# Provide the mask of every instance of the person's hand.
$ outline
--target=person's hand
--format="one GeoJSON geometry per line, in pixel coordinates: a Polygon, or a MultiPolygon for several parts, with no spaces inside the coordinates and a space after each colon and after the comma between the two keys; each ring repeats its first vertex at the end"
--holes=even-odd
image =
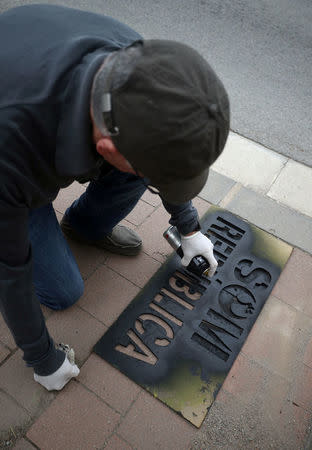
{"type": "Polygon", "coordinates": [[[188,266],[191,261],[195,256],[200,255],[204,257],[208,262],[210,266],[209,271],[209,277],[212,277],[217,269],[218,263],[213,254],[213,245],[211,241],[202,233],[199,231],[189,235],[185,236],[181,235],[181,244],[184,256],[181,261],[183,266],[188,266]]]}
{"type": "Polygon", "coordinates": [[[34,379],[48,390],[60,390],[69,382],[71,378],[79,376],[80,371],[74,361],[74,351],[64,344],[60,344],[60,348],[65,351],[66,355],[65,359],[63,363],[57,371],[47,376],[41,376],[34,373],[34,379]]]}

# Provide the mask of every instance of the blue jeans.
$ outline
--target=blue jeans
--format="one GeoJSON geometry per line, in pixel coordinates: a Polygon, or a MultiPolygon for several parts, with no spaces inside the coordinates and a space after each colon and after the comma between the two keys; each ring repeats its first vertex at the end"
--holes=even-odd
{"type": "MultiPolygon", "coordinates": [[[[52,204],[39,208],[31,211],[30,216],[29,234],[32,247],[33,261],[33,277],[36,294],[42,304],[57,310],[66,308],[72,305],[82,296],[84,284],[74,257],[63,235],[59,225],[52,204]]],[[[113,227],[123,219],[134,207],[146,189],[141,178],[112,169],[109,173],[97,180],[90,182],[86,190],[65,212],[66,219],[77,232],[86,238],[96,240],[101,238],[110,233],[113,227]]]]}

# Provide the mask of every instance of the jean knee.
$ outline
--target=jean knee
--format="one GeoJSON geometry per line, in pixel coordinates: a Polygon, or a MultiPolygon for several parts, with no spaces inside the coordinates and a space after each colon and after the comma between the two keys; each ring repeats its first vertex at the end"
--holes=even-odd
{"type": "Polygon", "coordinates": [[[66,309],[73,305],[80,299],[83,294],[84,290],[84,283],[82,278],[79,279],[69,284],[60,299],[59,302],[60,309],[66,309]]]}
{"type": "Polygon", "coordinates": [[[46,306],[51,309],[56,310],[64,310],[70,307],[76,303],[80,299],[83,294],[84,290],[84,284],[83,279],[80,277],[72,281],[67,284],[65,288],[57,290],[57,293],[54,293],[53,297],[42,292],[37,292],[37,296],[39,297],[40,303],[46,306]]]}

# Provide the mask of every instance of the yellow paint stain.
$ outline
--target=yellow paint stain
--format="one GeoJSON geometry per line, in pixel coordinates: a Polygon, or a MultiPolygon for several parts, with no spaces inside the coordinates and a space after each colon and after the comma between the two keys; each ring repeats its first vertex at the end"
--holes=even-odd
{"type": "MultiPolygon", "coordinates": [[[[260,258],[267,259],[278,267],[282,270],[285,266],[292,252],[293,247],[276,237],[261,229],[242,218],[240,218],[233,213],[230,214],[237,217],[244,222],[250,226],[254,240],[253,245],[251,249],[251,253],[260,258]]],[[[205,219],[207,216],[216,212],[229,212],[227,210],[214,205],[212,205],[204,216],[205,219]]]]}
{"type": "Polygon", "coordinates": [[[292,252],[293,247],[270,234],[251,224],[249,225],[253,233],[254,241],[251,251],[253,254],[261,258],[268,260],[277,266],[282,270],[286,264],[292,252]]]}
{"type": "Polygon", "coordinates": [[[179,413],[197,427],[200,427],[207,413],[207,411],[214,401],[214,396],[216,392],[222,384],[225,378],[223,374],[209,376],[209,382],[205,381],[201,378],[201,367],[194,368],[194,363],[190,362],[183,362],[180,366],[173,370],[169,377],[159,385],[155,386],[146,387],[154,396],[179,413]]]}

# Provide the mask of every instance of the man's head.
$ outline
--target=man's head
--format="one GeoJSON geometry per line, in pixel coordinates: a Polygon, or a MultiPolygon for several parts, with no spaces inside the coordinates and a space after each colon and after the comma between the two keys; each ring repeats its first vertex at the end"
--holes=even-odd
{"type": "Polygon", "coordinates": [[[114,147],[134,169],[149,179],[152,185],[158,188],[163,198],[171,203],[182,203],[196,196],[203,187],[207,179],[209,167],[217,158],[223,150],[229,130],[229,104],[226,92],[222,84],[206,61],[194,50],[187,46],[173,41],[157,40],[147,40],[118,51],[109,56],[95,77],[91,97],[91,108],[95,125],[103,136],[109,136],[114,147]]]}

